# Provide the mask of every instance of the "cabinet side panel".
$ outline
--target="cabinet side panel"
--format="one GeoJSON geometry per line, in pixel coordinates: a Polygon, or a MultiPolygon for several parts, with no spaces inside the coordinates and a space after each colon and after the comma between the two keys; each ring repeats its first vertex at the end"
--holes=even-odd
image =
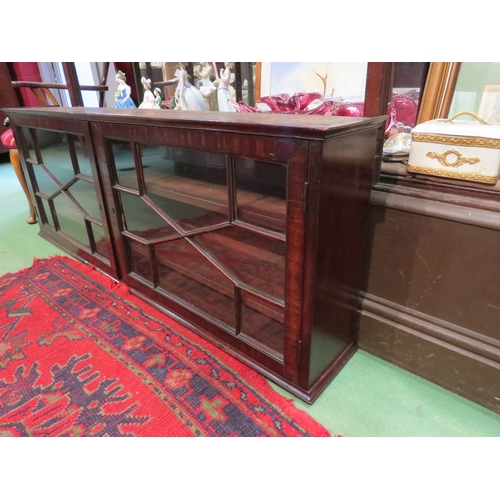
{"type": "Polygon", "coordinates": [[[312,324],[309,381],[309,386],[313,385],[334,361],[338,361],[346,350],[354,344],[359,291],[365,252],[370,196],[376,147],[377,129],[371,129],[330,139],[325,144],[323,149],[320,181],[317,190],[317,196],[311,196],[317,205],[318,220],[316,254],[316,262],[312,294],[312,324]]]}

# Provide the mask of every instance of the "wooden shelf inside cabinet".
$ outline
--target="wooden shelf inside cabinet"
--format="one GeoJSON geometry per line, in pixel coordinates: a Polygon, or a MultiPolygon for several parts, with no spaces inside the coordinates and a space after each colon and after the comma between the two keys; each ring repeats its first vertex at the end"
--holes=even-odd
{"type": "MultiPolygon", "coordinates": [[[[227,215],[229,215],[228,190],[227,186],[194,179],[190,179],[174,174],[163,174],[148,172],[148,178],[146,192],[163,197],[227,215]]],[[[284,232],[286,221],[286,201],[278,198],[240,189],[237,191],[238,205],[240,211],[244,216],[246,222],[259,226],[271,227],[278,231],[284,232]]],[[[127,174],[126,176],[121,173],[120,178],[121,183],[128,185],[127,179],[135,180],[135,174],[127,174]]]]}
{"type": "MultiPolygon", "coordinates": [[[[139,296],[180,321],[303,400],[312,403],[356,350],[357,303],[366,244],[370,196],[376,161],[378,137],[384,126],[384,117],[362,118],[230,113],[166,112],[150,110],[118,110],[79,108],[23,109],[6,110],[22,144],[23,129],[88,130],[89,149],[93,154],[95,194],[103,208],[103,229],[112,251],[112,274],[119,277],[139,296]]],[[[21,144],[26,169],[33,174],[26,145],[21,144]]],[[[62,248],[74,244],[61,233],[57,244],[62,248]]],[[[41,235],[49,229],[41,224],[41,235]]]]}
{"type": "MultiPolygon", "coordinates": [[[[237,275],[232,275],[232,279],[236,285],[257,297],[260,297],[269,304],[265,308],[260,302],[257,308],[269,310],[269,315],[280,321],[283,320],[284,299],[277,294],[267,293],[261,289],[273,288],[277,280],[263,272],[259,273],[259,268],[255,268],[256,273],[249,276],[248,280],[239,279],[237,275]],[[250,281],[254,286],[244,282],[250,281]]],[[[196,265],[187,259],[183,260],[175,260],[170,252],[156,252],[156,259],[166,266],[209,287],[214,290],[227,296],[233,296],[234,292],[233,287],[219,281],[212,271],[214,268],[208,267],[204,269],[204,274],[201,273],[201,264],[196,265]]],[[[255,246],[250,246],[243,243],[239,244],[227,236],[211,233],[208,238],[220,245],[226,246],[229,252],[235,251],[252,256],[256,256],[264,263],[275,263],[278,267],[281,259],[272,253],[255,246]]],[[[145,259],[149,259],[149,252],[146,246],[137,244],[131,240],[130,244],[136,253],[145,259]]],[[[181,240],[175,240],[170,243],[178,252],[182,251],[175,248],[176,242],[181,240]]],[[[257,304],[255,300],[249,299],[249,302],[257,304]]],[[[284,269],[283,276],[280,281],[284,281],[284,269]]]]}

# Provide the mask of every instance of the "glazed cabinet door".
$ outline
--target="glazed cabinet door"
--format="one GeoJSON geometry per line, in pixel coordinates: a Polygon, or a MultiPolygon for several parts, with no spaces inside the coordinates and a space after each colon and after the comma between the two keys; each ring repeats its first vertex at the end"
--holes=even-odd
{"type": "Polygon", "coordinates": [[[296,244],[289,246],[290,215],[295,216],[293,229],[296,234],[303,234],[303,184],[296,178],[304,175],[305,144],[285,144],[270,138],[243,140],[238,135],[151,127],[133,127],[100,123],[93,124],[98,154],[112,213],[111,221],[122,279],[140,294],[203,331],[215,336],[239,352],[281,376],[298,371],[297,356],[298,334],[289,324],[297,320],[287,309],[287,304],[296,302],[301,273],[289,268],[289,258],[300,261],[296,244]],[[275,151],[274,156],[259,157],[256,151],[275,151]]]}
{"type": "Polygon", "coordinates": [[[32,195],[37,209],[42,236],[69,253],[91,262],[111,275],[116,276],[113,254],[106,222],[105,207],[101,194],[100,182],[97,170],[88,123],[68,120],[16,116],[13,120],[14,131],[32,195]]]}

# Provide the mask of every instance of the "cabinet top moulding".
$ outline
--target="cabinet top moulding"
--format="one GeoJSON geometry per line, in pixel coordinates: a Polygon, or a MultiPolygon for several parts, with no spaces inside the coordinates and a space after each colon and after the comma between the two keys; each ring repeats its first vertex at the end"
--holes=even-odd
{"type": "Polygon", "coordinates": [[[10,108],[2,110],[10,116],[22,115],[28,112],[30,116],[72,119],[78,120],[134,124],[141,125],[184,128],[259,135],[283,136],[286,129],[286,136],[291,138],[315,140],[323,140],[329,137],[341,135],[364,126],[368,129],[380,127],[386,117],[363,118],[332,116],[262,113],[243,113],[180,111],[137,109],[91,108],[76,107],[72,108],[56,107],[38,107],[36,108],[10,108]]]}

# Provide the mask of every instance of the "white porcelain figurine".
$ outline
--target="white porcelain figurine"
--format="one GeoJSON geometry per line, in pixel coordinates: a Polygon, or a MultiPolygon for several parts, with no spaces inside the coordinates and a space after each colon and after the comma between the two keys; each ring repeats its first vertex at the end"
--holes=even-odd
{"type": "MultiPolygon", "coordinates": [[[[226,112],[236,112],[236,109],[230,104],[229,100],[234,100],[230,93],[230,89],[233,75],[232,70],[235,64],[230,62],[225,62],[225,67],[220,70],[220,78],[218,82],[217,91],[217,95],[218,107],[219,111],[226,112]]],[[[213,63],[213,64],[215,68],[215,63],[213,63]]]]}
{"type": "Polygon", "coordinates": [[[175,93],[176,106],[175,109],[186,110],[208,111],[209,107],[200,91],[188,81],[188,74],[183,63],[179,63],[179,68],[176,70],[175,75],[178,80],[178,82],[175,93]]]}
{"type": "Polygon", "coordinates": [[[155,97],[151,91],[151,80],[144,77],[140,78],[144,89],[144,93],[143,100],[139,107],[143,109],[160,109],[156,102],[155,97]]]}

